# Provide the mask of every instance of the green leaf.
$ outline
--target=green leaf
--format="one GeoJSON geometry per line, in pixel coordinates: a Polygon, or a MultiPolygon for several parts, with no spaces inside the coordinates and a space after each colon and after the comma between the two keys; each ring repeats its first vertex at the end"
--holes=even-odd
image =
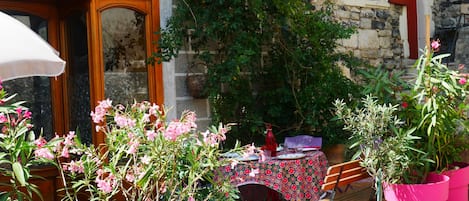
{"type": "Polygon", "coordinates": [[[25,186],[26,185],[26,181],[25,176],[22,165],[18,162],[16,162],[12,164],[12,168],[14,173],[14,176],[18,182],[19,182],[21,186],[25,186]]]}
{"type": "Polygon", "coordinates": [[[441,83],[444,88],[445,88],[452,93],[456,93],[455,89],[449,84],[447,82],[443,81],[441,83]]]}
{"type": "Polygon", "coordinates": [[[10,192],[0,192],[0,201],[7,201],[10,195],[10,192]]]}

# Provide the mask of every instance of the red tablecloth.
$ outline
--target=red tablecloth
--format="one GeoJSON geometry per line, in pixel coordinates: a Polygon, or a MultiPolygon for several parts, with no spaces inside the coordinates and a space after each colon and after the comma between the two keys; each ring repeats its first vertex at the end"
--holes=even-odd
{"type": "Polygon", "coordinates": [[[237,164],[233,169],[229,166],[224,167],[223,173],[225,177],[230,177],[231,183],[238,186],[242,185],[255,183],[264,185],[281,193],[286,200],[318,200],[321,192],[321,188],[327,169],[327,159],[323,152],[319,151],[315,151],[311,152],[307,152],[305,157],[300,159],[286,160],[280,160],[276,159],[264,162],[250,161],[237,164]],[[252,169],[259,172],[256,174],[251,173],[252,169]]]}

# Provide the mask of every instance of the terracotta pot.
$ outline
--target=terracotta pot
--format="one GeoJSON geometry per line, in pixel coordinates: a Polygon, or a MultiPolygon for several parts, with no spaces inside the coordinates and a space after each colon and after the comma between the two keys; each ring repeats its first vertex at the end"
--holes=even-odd
{"type": "Polygon", "coordinates": [[[455,163],[454,165],[459,167],[459,169],[456,169],[442,172],[442,174],[447,176],[450,178],[449,185],[449,194],[448,201],[468,201],[468,196],[469,174],[469,164],[467,163],[455,163]]]}
{"type": "Polygon", "coordinates": [[[449,177],[445,175],[435,174],[430,174],[427,179],[427,183],[423,184],[383,184],[384,192],[384,196],[386,201],[448,201],[449,181],[449,177]]]}
{"type": "Polygon", "coordinates": [[[188,89],[190,95],[195,98],[207,98],[207,93],[204,91],[206,83],[206,75],[187,75],[186,80],[187,89],[188,89]]]}
{"type": "Polygon", "coordinates": [[[332,165],[344,162],[345,160],[345,155],[346,145],[344,144],[336,144],[324,148],[323,151],[326,156],[328,160],[329,165],[332,165]]]}

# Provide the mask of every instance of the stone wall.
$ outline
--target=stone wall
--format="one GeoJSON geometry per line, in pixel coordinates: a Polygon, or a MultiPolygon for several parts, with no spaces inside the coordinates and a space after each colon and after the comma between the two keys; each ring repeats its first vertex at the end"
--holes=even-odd
{"type": "Polygon", "coordinates": [[[357,31],[351,38],[341,41],[342,48],[341,46],[338,51],[352,51],[354,55],[367,61],[372,65],[375,66],[383,65],[389,68],[401,67],[403,58],[404,58],[403,45],[399,28],[399,18],[402,13],[402,6],[390,5],[389,8],[376,8],[355,6],[343,5],[336,5],[335,14],[338,20],[342,22],[346,26],[351,26],[356,27],[357,31]]]}
{"type": "Polygon", "coordinates": [[[465,16],[461,14],[461,5],[464,9],[464,4],[468,5],[469,3],[465,3],[461,4],[460,1],[435,0],[432,10],[432,20],[434,24],[435,28],[435,33],[434,37],[439,38],[442,44],[441,53],[450,53],[452,54],[450,58],[447,62],[454,66],[458,66],[456,64],[469,64],[469,43],[469,15],[465,16]]]}

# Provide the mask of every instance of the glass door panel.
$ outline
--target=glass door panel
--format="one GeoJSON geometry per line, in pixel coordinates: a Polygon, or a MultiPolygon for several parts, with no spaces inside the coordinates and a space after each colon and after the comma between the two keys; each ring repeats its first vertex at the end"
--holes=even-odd
{"type": "Polygon", "coordinates": [[[69,119],[69,128],[78,132],[83,143],[92,144],[92,130],[90,113],[91,109],[90,102],[89,66],[88,59],[88,50],[87,27],[85,12],[78,12],[66,18],[67,36],[68,62],[69,63],[68,68],[67,91],[68,97],[69,119]]]}
{"type": "Polygon", "coordinates": [[[148,87],[147,70],[145,62],[146,57],[145,38],[145,15],[133,10],[125,8],[111,8],[104,10],[101,14],[103,47],[104,77],[104,87],[105,97],[113,100],[113,104],[121,103],[122,104],[130,104],[136,101],[148,100],[148,87]]]}
{"type": "MultiPolygon", "coordinates": [[[[33,129],[37,136],[42,132],[47,139],[51,139],[55,134],[53,131],[52,119],[51,90],[50,77],[36,76],[23,78],[6,81],[2,84],[8,94],[18,94],[13,101],[28,101],[23,105],[26,107],[32,112],[32,123],[35,127],[33,129]]],[[[7,10],[1,10],[4,12],[19,20],[34,31],[40,35],[43,39],[47,40],[48,36],[47,26],[48,27],[47,20],[37,16],[22,12],[7,10]]]]}

